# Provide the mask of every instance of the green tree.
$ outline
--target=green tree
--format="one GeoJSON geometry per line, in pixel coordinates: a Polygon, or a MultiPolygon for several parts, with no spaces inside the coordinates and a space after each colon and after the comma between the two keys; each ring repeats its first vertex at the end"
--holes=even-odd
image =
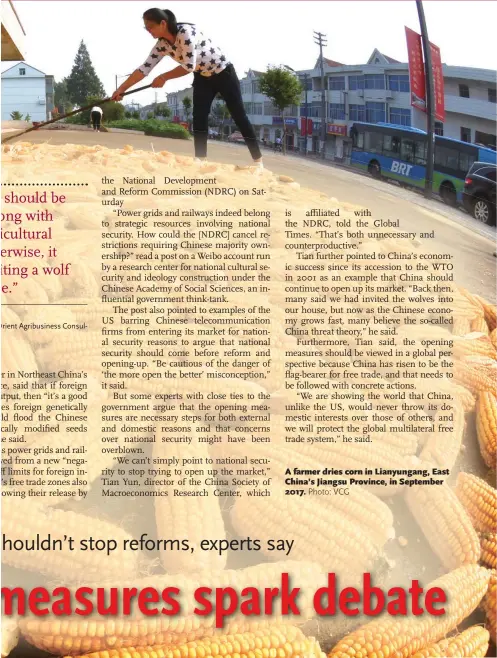
{"type": "Polygon", "coordinates": [[[60,114],[64,114],[71,111],[73,107],[73,104],[69,98],[67,87],[67,78],[63,78],[60,82],[55,82],[54,87],[54,105],[57,109],[60,114]]]}
{"type": "Polygon", "coordinates": [[[161,104],[157,106],[156,111],[156,116],[161,116],[165,118],[169,118],[171,115],[171,111],[169,107],[165,104],[161,104]]]}
{"type": "Polygon", "coordinates": [[[89,97],[102,98],[105,96],[105,90],[93,67],[86,45],[81,41],[71,72],[66,80],[67,94],[72,103],[80,107],[84,105],[89,97]]]}
{"type": "Polygon", "coordinates": [[[212,108],[212,115],[215,120],[215,125],[220,127],[220,131],[221,135],[224,135],[224,125],[226,120],[230,117],[230,113],[224,101],[215,104],[212,108]]]}
{"type": "Polygon", "coordinates": [[[283,116],[284,110],[291,105],[299,105],[303,89],[299,79],[290,71],[283,67],[272,67],[268,66],[267,71],[261,74],[259,81],[260,92],[268,97],[279,111],[282,118],[283,146],[283,152],[286,152],[286,129],[283,116]]]}
{"type": "Polygon", "coordinates": [[[189,121],[189,118],[192,106],[192,99],[188,96],[186,96],[183,100],[182,102],[183,106],[186,116],[187,121],[189,121]]]}
{"type": "Polygon", "coordinates": [[[12,112],[11,112],[10,116],[12,120],[22,120],[23,116],[19,111],[14,111],[12,112]]]}

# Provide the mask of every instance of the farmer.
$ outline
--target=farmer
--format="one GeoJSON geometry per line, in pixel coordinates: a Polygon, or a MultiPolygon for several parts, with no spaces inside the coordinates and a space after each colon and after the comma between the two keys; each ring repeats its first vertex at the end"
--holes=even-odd
{"type": "Polygon", "coordinates": [[[98,106],[94,106],[91,111],[91,120],[94,131],[100,132],[100,126],[103,113],[102,109],[98,106]]]}
{"type": "Polygon", "coordinates": [[[162,88],[167,81],[194,73],[193,90],[193,129],[196,160],[206,160],[208,135],[208,117],[213,100],[218,93],[223,97],[234,121],[242,134],[253,160],[249,169],[262,170],[262,156],[254,130],[246,114],[242,99],[239,80],[234,68],[222,51],[193,24],[185,23],[177,23],[175,15],[169,10],[153,8],[143,13],[144,27],[157,41],[147,60],[127,78],[114,93],[112,98],[117,101],[121,99],[124,92],[147,76],[160,60],[166,55],[178,62],[179,66],[155,78],[151,87],[162,88]]]}

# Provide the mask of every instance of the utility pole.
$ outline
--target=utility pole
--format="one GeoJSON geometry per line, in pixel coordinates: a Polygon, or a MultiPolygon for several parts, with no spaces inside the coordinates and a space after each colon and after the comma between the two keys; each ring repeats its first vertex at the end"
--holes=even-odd
{"type": "Polygon", "coordinates": [[[425,188],[424,194],[427,199],[432,197],[434,162],[434,125],[435,121],[434,108],[434,85],[430,45],[428,35],[422,0],[416,0],[417,9],[419,18],[422,40],[424,56],[425,75],[427,112],[427,160],[426,165],[425,188]]]}
{"type": "Polygon", "coordinates": [[[327,45],[326,39],[326,35],[322,33],[314,31],[314,38],[315,42],[320,48],[320,61],[321,83],[321,132],[323,145],[322,154],[323,160],[325,157],[326,131],[326,120],[327,116],[326,107],[325,82],[324,68],[323,47],[327,45]]]}
{"type": "Polygon", "coordinates": [[[305,93],[305,136],[304,147],[305,157],[308,153],[307,145],[308,141],[308,136],[307,132],[308,128],[308,85],[307,81],[309,76],[306,72],[304,75],[305,93]]]}

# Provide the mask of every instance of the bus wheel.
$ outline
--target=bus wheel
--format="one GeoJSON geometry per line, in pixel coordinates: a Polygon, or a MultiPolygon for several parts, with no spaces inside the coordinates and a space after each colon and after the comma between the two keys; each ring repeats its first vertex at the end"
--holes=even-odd
{"type": "Polygon", "coordinates": [[[451,183],[444,183],[440,189],[440,195],[443,200],[447,205],[451,206],[455,206],[457,201],[457,197],[455,189],[451,183]]]}
{"type": "Polygon", "coordinates": [[[368,172],[375,178],[380,178],[381,176],[381,167],[378,161],[374,160],[369,163],[368,170],[368,172]]]}

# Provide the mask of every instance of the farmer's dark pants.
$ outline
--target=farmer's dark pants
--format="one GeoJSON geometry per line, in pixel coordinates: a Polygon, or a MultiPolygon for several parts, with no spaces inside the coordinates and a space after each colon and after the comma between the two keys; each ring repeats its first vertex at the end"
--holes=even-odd
{"type": "Polygon", "coordinates": [[[193,89],[193,127],[195,151],[195,156],[201,158],[206,157],[208,136],[208,117],[213,100],[218,93],[222,96],[234,121],[244,138],[254,161],[262,157],[255,133],[245,111],[242,98],[239,80],[232,64],[229,64],[221,73],[206,77],[196,72],[194,76],[193,89]]]}
{"type": "Polygon", "coordinates": [[[101,117],[101,113],[95,111],[91,113],[91,118],[92,124],[94,129],[99,129],[100,127],[101,117]]]}

